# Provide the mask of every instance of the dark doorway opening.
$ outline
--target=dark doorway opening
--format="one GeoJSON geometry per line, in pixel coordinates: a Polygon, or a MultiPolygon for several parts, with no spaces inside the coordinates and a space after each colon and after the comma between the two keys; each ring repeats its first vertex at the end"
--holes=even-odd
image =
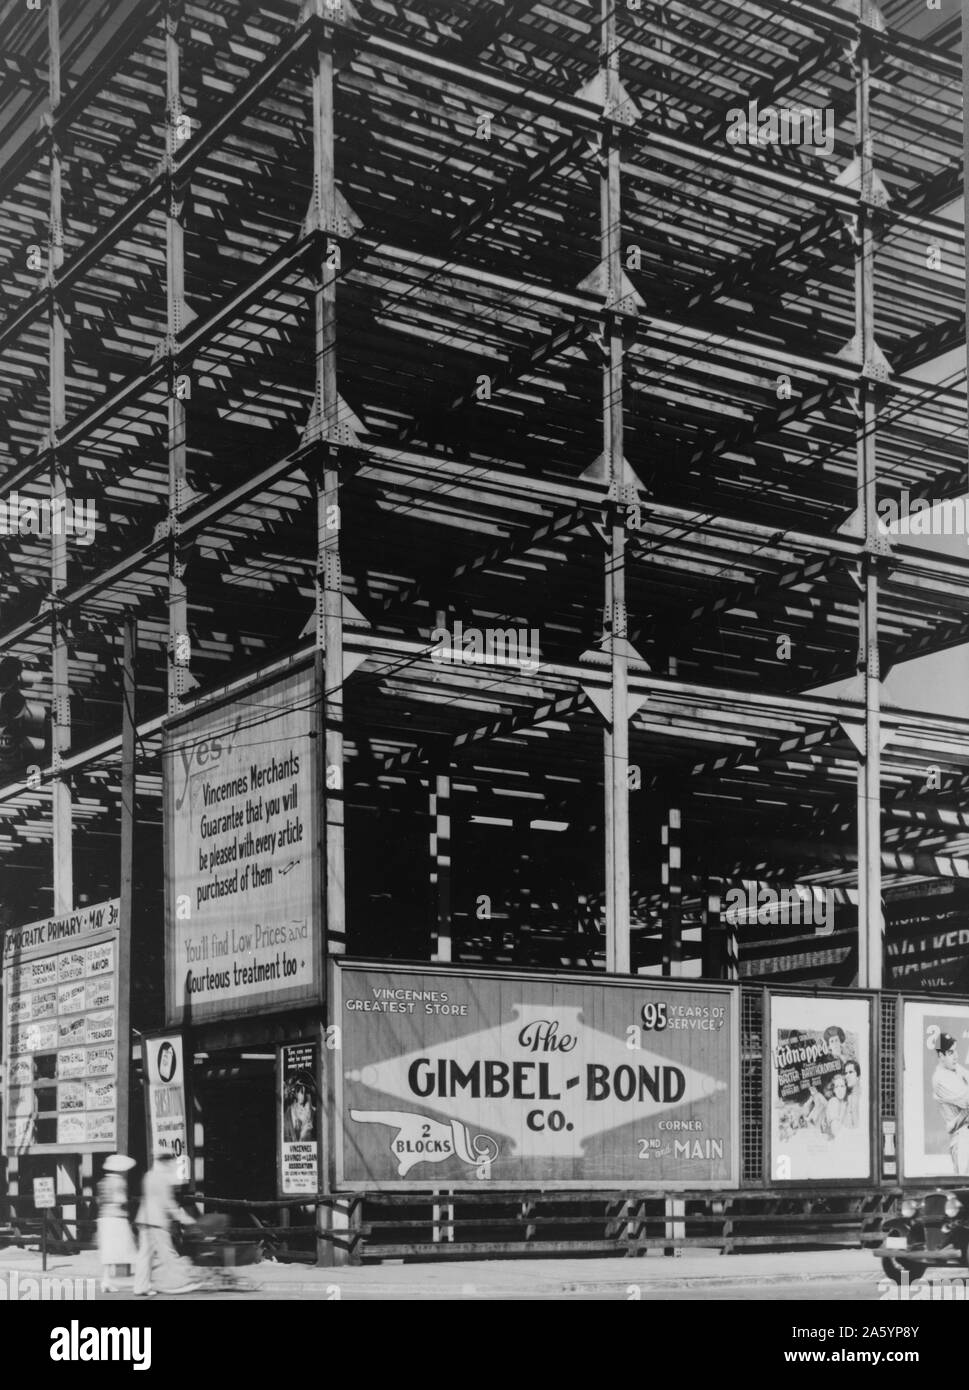
{"type": "Polygon", "coordinates": [[[214,1057],[197,1068],[195,1083],[205,1130],[205,1192],[206,1196],[269,1201],[276,1196],[276,1141],[277,1113],[274,1060],[270,1059],[240,1059],[238,1055],[214,1057]]]}

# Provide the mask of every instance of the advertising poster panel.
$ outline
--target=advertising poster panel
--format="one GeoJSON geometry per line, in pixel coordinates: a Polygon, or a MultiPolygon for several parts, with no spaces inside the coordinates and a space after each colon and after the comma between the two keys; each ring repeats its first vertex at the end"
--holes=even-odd
{"type": "Polygon", "coordinates": [[[3,1151],[10,1155],[111,1151],[116,1145],[118,1114],[118,971],[119,899],[114,899],[8,931],[3,941],[3,1151]]]}
{"type": "Polygon", "coordinates": [[[911,992],[966,993],[969,981],[969,884],[959,880],[919,884],[915,895],[886,902],[885,988],[911,992]]]}
{"type": "Polygon", "coordinates": [[[187,1182],[190,1178],[190,1148],[189,1113],[183,1039],[179,1033],[167,1032],[143,1037],[143,1068],[145,1091],[147,1147],[150,1157],[169,1152],[174,1154],[180,1181],[187,1182]]]}
{"type": "Polygon", "coordinates": [[[284,1196],[318,1192],[319,1188],[319,1163],[317,1069],[317,1047],[312,1042],[281,1046],[278,1057],[280,1106],[279,1119],[279,1153],[280,1195],[284,1196]]]}
{"type": "Polygon", "coordinates": [[[487,1181],[498,1187],[605,1187],[628,1183],[641,1187],[691,1188],[736,1186],[739,1172],[738,994],[731,986],[677,985],[644,980],[595,982],[573,977],[512,977],[454,970],[333,966],[333,1020],[341,1027],[342,1049],[335,1054],[336,1182],[341,1188],[476,1187],[487,1181]]]}
{"type": "Polygon", "coordinates": [[[771,1140],[770,1176],[774,1181],[848,1180],[872,1177],[870,1103],[873,1075],[871,1045],[871,1000],[824,995],[807,997],[771,993],[769,1010],[770,1060],[769,1100],[771,1140]]]}
{"type": "Polygon", "coordinates": [[[969,1176],[969,1005],[904,1000],[903,1004],[902,1045],[902,1108],[901,1127],[902,1177],[906,1179],[921,1177],[950,1179],[954,1176],[969,1176]]]}
{"type": "Polygon", "coordinates": [[[311,669],[289,675],[237,702],[210,709],[166,728],[163,759],[166,850],[166,940],[167,1012],[169,1025],[274,1011],[320,999],[318,843],[318,798],[315,675],[311,669]]]}

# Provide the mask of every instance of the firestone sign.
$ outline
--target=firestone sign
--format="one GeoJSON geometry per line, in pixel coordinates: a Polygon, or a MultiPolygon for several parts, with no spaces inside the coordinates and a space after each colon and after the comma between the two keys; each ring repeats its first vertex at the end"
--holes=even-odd
{"type": "Polygon", "coordinates": [[[593,983],[583,980],[335,965],[332,1016],[342,1027],[342,1051],[336,1055],[337,1185],[346,1188],[533,1186],[589,1187],[629,1183],[668,1188],[725,1187],[738,1184],[738,1028],[736,991],[728,987],[663,985],[644,981],[593,983]]]}

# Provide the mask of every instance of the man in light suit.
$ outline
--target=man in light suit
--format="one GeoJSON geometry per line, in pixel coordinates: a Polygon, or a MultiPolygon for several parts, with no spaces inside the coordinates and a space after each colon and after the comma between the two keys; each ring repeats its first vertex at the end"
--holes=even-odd
{"type": "Polygon", "coordinates": [[[191,1225],[195,1220],[174,1200],[177,1175],[174,1157],[170,1152],[156,1153],[153,1164],[143,1178],[142,1199],[135,1222],[138,1233],[138,1252],[135,1270],[134,1291],[136,1295],[149,1296],[157,1292],[176,1294],[192,1291],[200,1286],[192,1262],[177,1255],[170,1235],[172,1223],[191,1225]]]}

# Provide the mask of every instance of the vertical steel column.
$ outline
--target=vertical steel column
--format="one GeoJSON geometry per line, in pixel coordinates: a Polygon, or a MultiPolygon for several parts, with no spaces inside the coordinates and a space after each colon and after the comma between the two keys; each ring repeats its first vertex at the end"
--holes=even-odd
{"type": "MultiPolygon", "coordinates": [[[[739,964],[740,944],[740,929],[735,915],[733,921],[721,915],[724,928],[724,978],[729,981],[738,980],[740,976],[739,964]]],[[[758,885],[756,881],[745,880],[743,883],[748,903],[756,903],[758,894],[758,885]]]]}
{"type": "Polygon", "coordinates": [[[206,1141],[205,1136],[205,1113],[198,1093],[193,1087],[191,1098],[192,1124],[192,1149],[191,1188],[193,1201],[204,1210],[205,1164],[206,1141]]]}
{"type": "MultiPolygon", "coordinates": [[[[302,14],[315,17],[317,41],[312,78],[313,191],[307,224],[317,257],[314,336],[315,396],[305,440],[318,442],[321,460],[314,477],[317,514],[316,637],[317,688],[320,692],[325,768],[324,822],[325,894],[325,955],[340,955],[346,951],[345,870],[345,783],[343,718],[344,673],[339,440],[338,413],[336,287],[340,256],[337,186],[335,181],[334,80],[334,28],[326,19],[342,18],[342,6],[320,0],[308,0],[302,14]]],[[[354,1204],[336,1200],[316,1207],[317,1263],[328,1267],[349,1262],[354,1204]]],[[[329,1158],[323,1173],[324,1190],[330,1183],[329,1158]]]]}
{"type": "Polygon", "coordinates": [[[165,0],[166,105],[166,145],[164,161],[166,176],[166,271],[168,391],[168,458],[169,488],[168,511],[169,541],[169,631],[167,686],[169,714],[177,713],[189,684],[190,647],[187,588],[185,581],[186,553],[180,539],[180,515],[188,503],[185,389],[179,379],[178,337],[189,318],[185,297],[183,197],[175,182],[175,156],[179,141],[181,109],[180,54],[181,0],[165,0]]]}
{"type": "Polygon", "coordinates": [[[727,923],[724,939],[724,963],[723,978],[729,981],[738,981],[740,977],[739,960],[739,936],[736,924],[732,925],[727,923]]]}
{"type": "Polygon", "coordinates": [[[74,904],[71,788],[62,770],[62,759],[71,751],[71,723],[69,685],[69,648],[66,628],[60,612],[60,595],[67,585],[66,505],[69,491],[69,468],[59,440],[66,421],[66,355],[64,309],[57,281],[64,259],[62,194],[62,164],[57,119],[61,96],[60,38],[60,0],[49,0],[48,16],[50,112],[48,116],[50,189],[47,282],[49,298],[49,438],[52,459],[50,480],[52,509],[51,546],[52,705],[52,833],[54,914],[71,912],[74,904]],[[52,524],[58,516],[61,524],[52,524]]]}
{"type": "Polygon", "coordinates": [[[118,1152],[129,1153],[129,1084],[131,1045],[130,1014],[131,945],[137,781],[136,758],[136,690],[135,666],[137,645],[137,619],[132,611],[124,616],[122,666],[122,697],[120,880],[120,913],[117,981],[118,985],[117,1094],[118,1117],[116,1141],[118,1152]]]}
{"type": "MultiPolygon", "coordinates": [[[[969,248],[969,2],[962,0],[961,11],[961,28],[963,95],[963,176],[964,224],[965,245],[969,248]]],[[[969,273],[965,278],[966,336],[965,342],[967,373],[969,375],[969,273]]]]}
{"type": "Polygon", "coordinates": [[[874,327],[874,180],[873,141],[870,119],[870,56],[871,32],[860,18],[856,61],[856,120],[860,174],[860,191],[855,268],[856,334],[862,365],[858,391],[860,416],[857,440],[858,510],[863,523],[864,547],[859,608],[859,664],[862,670],[865,714],[864,752],[858,770],[858,801],[859,987],[879,989],[882,983],[881,865],[881,808],[880,804],[881,758],[878,581],[876,489],[877,461],[876,436],[878,407],[872,375],[876,354],[874,327]]]}
{"type": "Polygon", "coordinates": [[[701,976],[705,979],[722,979],[725,974],[725,932],[722,917],[722,906],[721,885],[718,879],[708,879],[706,887],[706,896],[702,929],[701,950],[701,976]]]}
{"type": "Polygon", "coordinates": [[[451,779],[449,774],[437,772],[434,776],[434,789],[430,795],[430,813],[432,825],[430,837],[431,869],[431,882],[435,897],[436,928],[432,943],[431,960],[439,962],[452,961],[451,908],[451,779]]]}
{"type": "MultiPolygon", "coordinates": [[[[60,0],[49,0],[48,19],[49,73],[49,113],[48,118],[50,191],[47,278],[49,299],[49,441],[51,449],[51,491],[52,517],[61,516],[61,526],[51,526],[52,718],[52,830],[54,914],[69,913],[74,909],[72,811],[71,789],[61,768],[71,743],[69,676],[69,650],[66,628],[60,612],[60,595],[67,585],[66,503],[69,491],[69,470],[60,446],[60,434],[66,423],[66,351],[64,313],[57,282],[63,263],[62,163],[57,120],[61,94],[60,0]]],[[[75,1237],[82,1178],[82,1156],[59,1155],[54,1173],[57,1197],[68,1234],[75,1237]]]]}
{"type": "Polygon", "coordinates": [[[344,675],[342,570],[340,540],[340,463],[337,433],[339,406],[336,351],[336,288],[341,249],[334,232],[339,224],[334,155],[334,30],[327,18],[339,18],[338,7],[315,0],[307,9],[318,20],[317,45],[313,69],[313,189],[309,220],[318,250],[314,345],[315,398],[310,421],[322,447],[322,462],[315,480],[317,515],[317,669],[322,698],[326,793],[324,798],[326,951],[332,956],[346,952],[343,691],[344,675]]]}
{"type": "MultiPolygon", "coordinates": [[[[451,805],[452,785],[449,762],[434,770],[429,809],[431,821],[430,842],[430,879],[434,900],[432,906],[435,924],[432,931],[431,960],[446,963],[452,961],[452,906],[451,805]]],[[[449,613],[442,607],[435,612],[435,628],[444,628],[448,626],[449,613]]]]}
{"type": "MultiPolygon", "coordinates": [[[[606,834],[606,970],[626,975],[630,969],[630,912],[628,770],[628,662],[626,648],[627,625],[625,597],[625,530],[615,505],[611,509],[605,576],[605,611],[611,682],[611,721],[604,737],[605,826],[606,834]]],[[[623,344],[621,319],[616,306],[621,294],[621,147],[618,127],[613,119],[621,97],[615,0],[601,0],[601,37],[600,68],[604,83],[600,194],[600,219],[601,259],[607,286],[605,317],[607,359],[603,372],[603,424],[604,458],[613,503],[618,500],[623,483],[623,344]]]]}
{"type": "Polygon", "coordinates": [[[670,807],[667,811],[662,831],[663,856],[661,869],[663,893],[663,939],[662,970],[663,976],[676,976],[682,973],[682,882],[681,859],[681,813],[679,809],[670,807]]]}

